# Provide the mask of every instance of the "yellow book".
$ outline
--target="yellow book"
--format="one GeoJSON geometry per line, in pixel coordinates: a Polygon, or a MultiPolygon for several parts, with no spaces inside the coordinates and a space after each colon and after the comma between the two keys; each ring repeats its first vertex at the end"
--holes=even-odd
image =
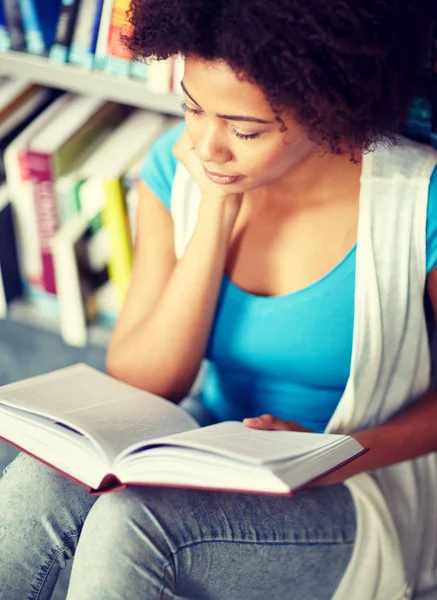
{"type": "Polygon", "coordinates": [[[109,260],[108,265],[109,277],[113,284],[116,291],[118,301],[121,306],[125,298],[129,285],[132,271],[133,255],[132,238],[131,238],[128,215],[126,207],[124,186],[119,179],[104,179],[103,182],[105,201],[102,213],[102,222],[107,234],[109,242],[109,260]]]}

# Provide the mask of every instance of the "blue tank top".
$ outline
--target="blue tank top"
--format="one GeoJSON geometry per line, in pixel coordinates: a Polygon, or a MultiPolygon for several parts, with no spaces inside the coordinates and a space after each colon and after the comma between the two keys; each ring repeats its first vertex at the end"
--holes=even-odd
{"type": "MultiPolygon", "coordinates": [[[[260,297],[242,290],[224,275],[206,354],[209,365],[201,390],[202,401],[218,420],[237,420],[266,413],[294,421],[317,432],[324,431],[342,396],[349,376],[353,338],[356,246],[330,272],[309,286],[287,295],[270,297],[260,297]]],[[[160,137],[150,149],[142,171],[142,179],[165,205],[170,208],[171,188],[177,164],[171,150],[184,128],[183,123],[160,137]]],[[[437,266],[437,168],[430,183],[427,225],[427,272],[437,266]]]]}

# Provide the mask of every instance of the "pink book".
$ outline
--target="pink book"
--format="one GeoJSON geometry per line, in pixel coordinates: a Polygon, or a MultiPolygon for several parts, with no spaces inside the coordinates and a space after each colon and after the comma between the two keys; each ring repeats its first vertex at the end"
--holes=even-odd
{"type": "Polygon", "coordinates": [[[58,220],[51,155],[38,152],[28,149],[26,159],[28,175],[33,184],[34,197],[42,263],[42,281],[44,289],[49,293],[56,294],[55,272],[53,255],[51,249],[51,240],[58,228],[58,220]]]}

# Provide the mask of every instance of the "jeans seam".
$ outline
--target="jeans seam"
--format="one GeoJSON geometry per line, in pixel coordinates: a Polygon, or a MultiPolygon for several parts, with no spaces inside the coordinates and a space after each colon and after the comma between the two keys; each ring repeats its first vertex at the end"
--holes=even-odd
{"type": "Polygon", "coordinates": [[[77,530],[73,530],[65,535],[63,545],[59,545],[53,548],[52,549],[49,556],[49,560],[46,564],[41,566],[41,570],[38,574],[36,582],[36,589],[31,591],[33,592],[29,596],[29,600],[39,600],[42,589],[47,577],[57,558],[61,554],[68,548],[67,540],[75,537],[79,537],[79,533],[77,530]]]}
{"type": "Polygon", "coordinates": [[[197,545],[208,543],[235,544],[252,545],[259,545],[263,546],[267,545],[278,546],[327,546],[350,545],[354,545],[356,540],[326,541],[311,541],[307,540],[303,541],[281,541],[269,540],[263,541],[259,540],[255,541],[239,540],[217,540],[215,537],[210,539],[195,540],[183,544],[179,546],[172,552],[173,556],[179,551],[197,545]]]}

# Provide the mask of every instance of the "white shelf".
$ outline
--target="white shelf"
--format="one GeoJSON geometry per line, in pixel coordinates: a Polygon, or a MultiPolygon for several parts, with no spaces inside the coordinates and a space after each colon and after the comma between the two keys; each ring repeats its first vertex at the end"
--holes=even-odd
{"type": "Polygon", "coordinates": [[[181,98],[174,94],[155,94],[148,91],[145,82],[137,81],[133,79],[108,75],[101,72],[91,71],[70,65],[57,65],[52,63],[44,57],[34,56],[24,53],[11,51],[6,53],[0,53],[0,75],[20,78],[30,82],[68,91],[80,93],[171,115],[182,116],[181,103],[181,98]]]}

